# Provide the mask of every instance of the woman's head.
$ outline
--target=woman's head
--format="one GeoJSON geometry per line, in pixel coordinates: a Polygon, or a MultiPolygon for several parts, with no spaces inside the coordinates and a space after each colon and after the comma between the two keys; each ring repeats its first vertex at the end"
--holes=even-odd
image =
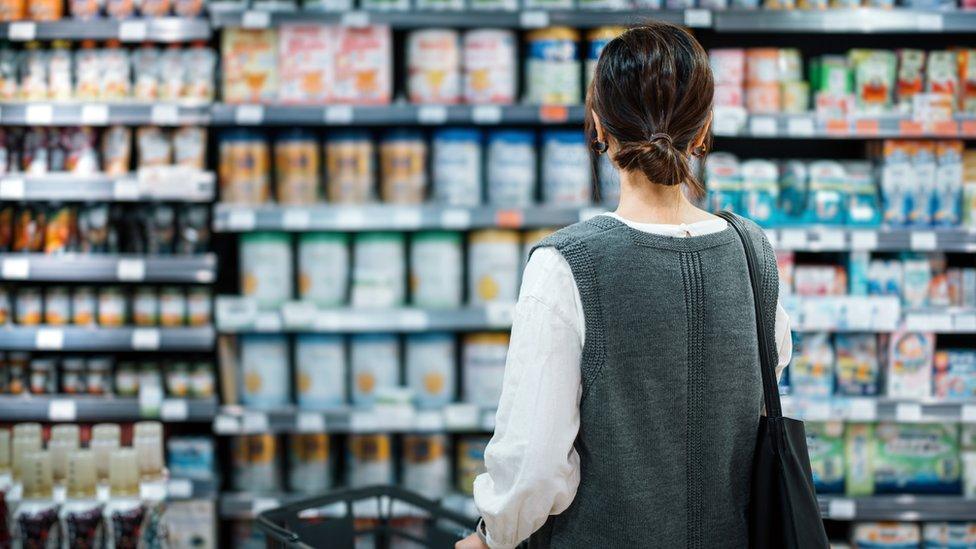
{"type": "Polygon", "coordinates": [[[688,155],[701,153],[707,145],[714,89],[713,78],[707,54],[693,36],[681,27],[666,23],[654,22],[628,31],[609,42],[601,53],[587,97],[587,134],[609,145],[608,153],[622,171],[641,173],[653,183],[670,186],[686,183],[694,194],[701,195],[705,189],[690,170],[688,155]]]}

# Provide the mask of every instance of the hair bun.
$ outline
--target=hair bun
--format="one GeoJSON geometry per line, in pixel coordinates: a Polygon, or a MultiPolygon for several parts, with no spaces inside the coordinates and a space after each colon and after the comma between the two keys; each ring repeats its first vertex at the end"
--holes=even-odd
{"type": "Polygon", "coordinates": [[[623,171],[640,171],[652,182],[668,186],[679,185],[690,180],[692,176],[691,170],[684,155],[675,148],[669,135],[662,133],[654,133],[649,141],[637,141],[621,143],[613,159],[623,171]]]}

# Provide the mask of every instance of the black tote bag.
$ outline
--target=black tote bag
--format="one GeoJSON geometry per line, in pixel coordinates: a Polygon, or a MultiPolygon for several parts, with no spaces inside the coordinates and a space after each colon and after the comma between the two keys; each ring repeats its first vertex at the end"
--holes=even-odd
{"type": "Polygon", "coordinates": [[[753,466],[749,514],[750,547],[754,549],[821,549],[829,546],[813,484],[803,422],[795,419],[783,417],[774,364],[772,338],[766,328],[764,308],[761,304],[760,268],[754,248],[740,219],[728,212],[719,213],[737,232],[744,248],[754,297],[765,409],[767,414],[761,417],[753,466]]]}

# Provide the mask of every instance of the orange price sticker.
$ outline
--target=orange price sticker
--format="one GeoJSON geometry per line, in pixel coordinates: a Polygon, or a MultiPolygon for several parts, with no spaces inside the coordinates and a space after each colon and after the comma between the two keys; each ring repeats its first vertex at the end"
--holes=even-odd
{"type": "Polygon", "coordinates": [[[960,133],[965,136],[976,137],[976,120],[963,120],[960,125],[960,133]]]}
{"type": "Polygon", "coordinates": [[[959,131],[959,127],[955,121],[947,120],[949,121],[937,121],[932,124],[932,130],[935,135],[942,136],[953,137],[958,135],[959,131]]]}
{"type": "Polygon", "coordinates": [[[899,122],[899,133],[903,136],[921,136],[924,132],[923,124],[920,122],[908,120],[903,120],[899,122]]]}
{"type": "Polygon", "coordinates": [[[569,114],[567,106],[561,105],[544,105],[540,107],[539,114],[540,119],[542,122],[553,123],[560,123],[568,121],[569,114]]]}
{"type": "Polygon", "coordinates": [[[500,210],[496,212],[495,220],[498,227],[505,228],[521,228],[523,225],[523,214],[521,210],[500,210]]]}
{"type": "Polygon", "coordinates": [[[880,130],[880,125],[878,119],[860,119],[855,121],[855,132],[859,135],[867,135],[874,136],[879,134],[880,130]]]}
{"type": "Polygon", "coordinates": [[[847,135],[850,130],[850,126],[848,120],[844,119],[831,119],[826,121],[825,129],[828,134],[837,135],[847,135]]]}

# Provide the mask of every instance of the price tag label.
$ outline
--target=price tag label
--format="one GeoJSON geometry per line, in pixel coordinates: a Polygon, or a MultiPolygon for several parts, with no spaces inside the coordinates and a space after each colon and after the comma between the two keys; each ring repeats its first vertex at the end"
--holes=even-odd
{"type": "Polygon", "coordinates": [[[825,122],[825,129],[828,134],[837,136],[844,135],[848,135],[850,132],[850,124],[848,120],[844,119],[830,119],[825,122]]]}
{"type": "Polygon", "coordinates": [[[369,13],[364,11],[348,11],[350,12],[343,13],[341,19],[341,24],[344,26],[354,28],[362,28],[368,26],[370,23],[369,13]]]}
{"type": "Polygon", "coordinates": [[[193,484],[190,479],[176,478],[168,480],[167,485],[168,498],[177,499],[188,499],[192,497],[193,493],[193,484]]]}
{"type": "Polygon", "coordinates": [[[108,124],[109,120],[109,109],[108,105],[102,104],[86,104],[82,106],[81,113],[82,124],[86,125],[101,126],[108,124]]]}
{"type": "Polygon", "coordinates": [[[960,418],[963,423],[976,423],[976,405],[972,404],[964,404],[961,408],[960,414],[960,418]]]}
{"type": "Polygon", "coordinates": [[[425,331],[429,326],[429,318],[426,312],[418,310],[402,310],[397,315],[396,322],[400,330],[405,331],[425,331]]]}
{"type": "Polygon", "coordinates": [[[503,328],[507,328],[511,327],[513,322],[515,305],[512,303],[490,303],[486,305],[485,312],[488,325],[492,327],[503,328]]]}
{"type": "Polygon", "coordinates": [[[29,278],[30,264],[28,258],[5,258],[2,262],[1,270],[3,279],[8,280],[25,280],[29,278]]]}
{"type": "Polygon", "coordinates": [[[282,329],[282,319],[280,314],[275,311],[268,311],[257,314],[254,323],[255,330],[259,332],[280,332],[282,329]]]}
{"type": "Polygon", "coordinates": [[[325,420],[324,415],[317,413],[301,412],[296,417],[296,431],[303,433],[321,433],[326,431],[325,420]]]}
{"type": "Polygon", "coordinates": [[[350,430],[356,433],[376,432],[382,430],[382,419],[378,413],[371,411],[352,411],[350,419],[350,430]]]}
{"type": "Polygon", "coordinates": [[[134,350],[147,351],[154,351],[160,349],[160,340],[161,338],[159,329],[155,328],[135,328],[132,333],[131,345],[134,350]]]}
{"type": "Polygon", "coordinates": [[[252,501],[251,512],[255,517],[261,513],[279,507],[280,505],[279,501],[275,498],[261,497],[257,497],[252,501]]]}
{"type": "Polygon", "coordinates": [[[407,230],[420,228],[422,223],[422,213],[419,208],[403,207],[398,207],[393,211],[392,222],[394,226],[400,229],[407,229],[407,230]]]}
{"type": "Polygon", "coordinates": [[[901,422],[919,422],[922,418],[922,408],[920,404],[907,402],[905,403],[897,403],[895,411],[896,421],[901,422]]]}
{"type": "Polygon", "coordinates": [[[819,248],[827,250],[841,250],[845,248],[845,235],[844,231],[824,229],[817,232],[818,240],[818,244],[819,248]]]}
{"type": "Polygon", "coordinates": [[[850,520],[855,518],[856,514],[856,503],[854,500],[843,498],[834,498],[829,501],[828,506],[827,518],[838,520],[850,520]]]}
{"type": "Polygon", "coordinates": [[[179,110],[176,105],[164,104],[158,104],[152,106],[150,114],[151,122],[156,125],[176,125],[179,121],[179,110]]]}
{"type": "Polygon", "coordinates": [[[749,121],[750,127],[750,132],[753,136],[764,137],[774,136],[777,135],[777,122],[775,118],[767,116],[752,116],[749,121]]]}
{"type": "Polygon", "coordinates": [[[161,410],[161,406],[163,398],[163,391],[161,386],[153,384],[141,384],[139,388],[138,399],[139,403],[140,413],[143,417],[159,417],[161,410]]]}
{"type": "Polygon", "coordinates": [[[546,123],[554,123],[552,124],[564,123],[568,121],[569,113],[568,108],[563,105],[542,105],[539,110],[539,118],[541,122],[546,123]]]}
{"type": "Polygon", "coordinates": [[[848,408],[848,419],[855,421],[875,421],[877,418],[877,405],[876,400],[869,398],[855,398],[850,400],[848,408]]]}
{"type": "Polygon", "coordinates": [[[282,218],[282,225],[285,230],[296,231],[302,231],[307,230],[310,226],[310,221],[311,217],[309,211],[304,209],[299,209],[289,208],[284,211],[282,218]]]}
{"type": "Polygon", "coordinates": [[[807,404],[804,416],[805,420],[816,421],[823,421],[829,419],[831,416],[831,407],[829,401],[812,401],[807,404]]]}
{"type": "Polygon", "coordinates": [[[858,119],[854,121],[855,127],[855,133],[859,135],[868,136],[877,136],[880,132],[880,121],[877,119],[858,119]]]}
{"type": "Polygon", "coordinates": [[[417,119],[420,124],[442,124],[446,122],[448,117],[448,112],[446,106],[434,105],[419,106],[417,112],[417,119]]]}
{"type": "Polygon", "coordinates": [[[175,398],[163,400],[160,407],[160,418],[165,421],[186,421],[189,415],[188,408],[188,404],[185,399],[175,398]]]}
{"type": "Polygon", "coordinates": [[[62,329],[58,328],[39,328],[36,333],[35,338],[35,347],[39,350],[59,350],[63,349],[64,343],[64,333],[62,329]]]}
{"type": "Polygon", "coordinates": [[[418,411],[415,415],[415,429],[419,431],[438,432],[444,430],[444,417],[439,411],[418,411]]]}
{"type": "Polygon", "coordinates": [[[941,14],[923,13],[916,15],[917,28],[921,31],[932,32],[940,32],[943,30],[944,26],[943,16],[941,14]]]}
{"type": "Polygon", "coordinates": [[[261,124],[264,118],[264,107],[260,105],[242,105],[235,108],[235,122],[239,125],[257,125],[261,124]]]}
{"type": "Polygon", "coordinates": [[[19,178],[5,178],[0,181],[0,199],[7,200],[22,200],[25,196],[25,191],[24,180],[19,178]]]}
{"type": "Polygon", "coordinates": [[[281,310],[284,324],[289,327],[298,328],[302,328],[310,326],[315,322],[317,311],[315,304],[310,302],[296,301],[284,303],[281,310]]]}
{"type": "Polygon", "coordinates": [[[77,418],[76,401],[68,399],[54,399],[49,402],[47,415],[49,421],[68,421],[66,422],[76,421],[77,418]]]}
{"type": "Polygon", "coordinates": [[[36,39],[36,24],[32,21],[17,21],[9,23],[7,37],[10,41],[30,41],[36,39]]]}
{"type": "Polygon", "coordinates": [[[473,122],[477,124],[496,124],[502,121],[502,107],[495,105],[479,105],[472,107],[471,113],[473,122]]]}
{"type": "Polygon", "coordinates": [[[787,134],[794,137],[809,137],[814,135],[815,131],[814,119],[807,117],[798,117],[796,118],[789,118],[787,121],[787,134]]]}
{"type": "Polygon", "coordinates": [[[354,111],[351,105],[333,105],[325,108],[324,113],[324,120],[327,124],[336,125],[344,125],[351,124],[354,119],[354,111]]]}
{"type": "Polygon", "coordinates": [[[231,434],[237,434],[240,430],[240,423],[236,417],[228,415],[217,415],[214,420],[214,431],[218,434],[226,435],[231,434]]]}
{"type": "Polygon", "coordinates": [[[167,496],[167,484],[163,481],[145,481],[140,482],[139,491],[140,499],[147,501],[164,501],[167,496]]]}
{"type": "Polygon", "coordinates": [[[477,427],[479,420],[479,410],[474,404],[455,403],[447,405],[444,409],[444,416],[445,426],[452,429],[471,429],[477,427]]]}
{"type": "Polygon", "coordinates": [[[441,226],[445,229],[465,230],[471,226],[471,213],[469,210],[459,209],[450,209],[442,211],[440,219],[441,226]]]}
{"type": "Polygon", "coordinates": [[[246,29],[261,29],[268,28],[271,22],[270,13],[266,11],[254,10],[248,10],[243,13],[241,21],[241,26],[246,29]]]}
{"type": "Polygon", "coordinates": [[[338,228],[342,229],[353,230],[362,229],[365,225],[366,218],[362,210],[351,208],[342,208],[336,216],[336,221],[338,228]]]}
{"type": "Polygon", "coordinates": [[[954,318],[954,324],[953,328],[956,333],[967,333],[971,334],[976,333],[976,314],[962,313],[957,313],[954,318]]]}
{"type": "Polygon", "coordinates": [[[316,314],[313,324],[315,331],[330,333],[336,332],[341,330],[344,324],[344,318],[342,314],[328,311],[323,311],[316,314]]]}
{"type": "Polygon", "coordinates": [[[495,214],[495,225],[502,228],[521,228],[524,224],[524,216],[522,210],[514,209],[509,210],[498,210],[495,214]]]}
{"type": "Polygon", "coordinates": [[[928,326],[927,330],[942,333],[948,333],[954,331],[954,325],[953,316],[949,314],[931,314],[929,318],[928,326]]]}
{"type": "Polygon", "coordinates": [[[248,412],[242,415],[241,428],[245,433],[264,433],[268,431],[268,417],[265,413],[257,412],[248,412]]]}
{"type": "Polygon", "coordinates": [[[140,188],[137,180],[133,178],[123,178],[113,181],[113,196],[116,201],[134,201],[140,199],[140,188]]]}
{"type": "Polygon", "coordinates": [[[685,25],[692,28],[708,28],[712,26],[712,15],[710,10],[702,9],[686,9],[684,15],[685,25]]]}
{"type": "Polygon", "coordinates": [[[25,115],[26,121],[28,125],[50,125],[53,120],[53,106],[49,104],[31,104],[26,107],[25,115]]]}
{"type": "Polygon", "coordinates": [[[801,250],[806,249],[808,245],[807,232],[801,229],[783,229],[780,234],[780,247],[789,250],[801,250]]]}
{"type": "Polygon", "coordinates": [[[145,21],[133,20],[121,21],[119,25],[119,40],[123,42],[142,42],[146,40],[148,32],[147,31],[147,25],[145,21]]]}
{"type": "Polygon", "coordinates": [[[541,28],[549,26],[549,14],[544,11],[524,11],[520,13],[520,26],[523,28],[541,28]]]}
{"type": "Polygon", "coordinates": [[[878,234],[874,231],[852,231],[850,234],[851,248],[854,250],[866,250],[868,251],[877,249],[878,245],[878,234]]]}
{"type": "Polygon", "coordinates": [[[116,275],[118,280],[123,281],[141,281],[145,279],[145,275],[146,269],[144,260],[132,258],[125,258],[119,260],[117,264],[116,275]]]}
{"type": "Polygon", "coordinates": [[[930,320],[929,315],[910,313],[905,315],[905,321],[904,319],[905,328],[909,330],[923,330],[927,329],[930,320]]]}
{"type": "Polygon", "coordinates": [[[923,123],[915,120],[901,120],[899,123],[899,133],[903,136],[922,136],[925,131],[923,123]]]}
{"type": "Polygon", "coordinates": [[[256,216],[254,211],[249,209],[235,209],[229,211],[227,215],[227,228],[233,231],[249,231],[254,229],[256,225],[256,216]]]}
{"type": "Polygon", "coordinates": [[[912,250],[919,251],[934,251],[937,247],[937,240],[936,233],[931,231],[916,231],[911,233],[910,240],[910,246],[912,250]]]}

